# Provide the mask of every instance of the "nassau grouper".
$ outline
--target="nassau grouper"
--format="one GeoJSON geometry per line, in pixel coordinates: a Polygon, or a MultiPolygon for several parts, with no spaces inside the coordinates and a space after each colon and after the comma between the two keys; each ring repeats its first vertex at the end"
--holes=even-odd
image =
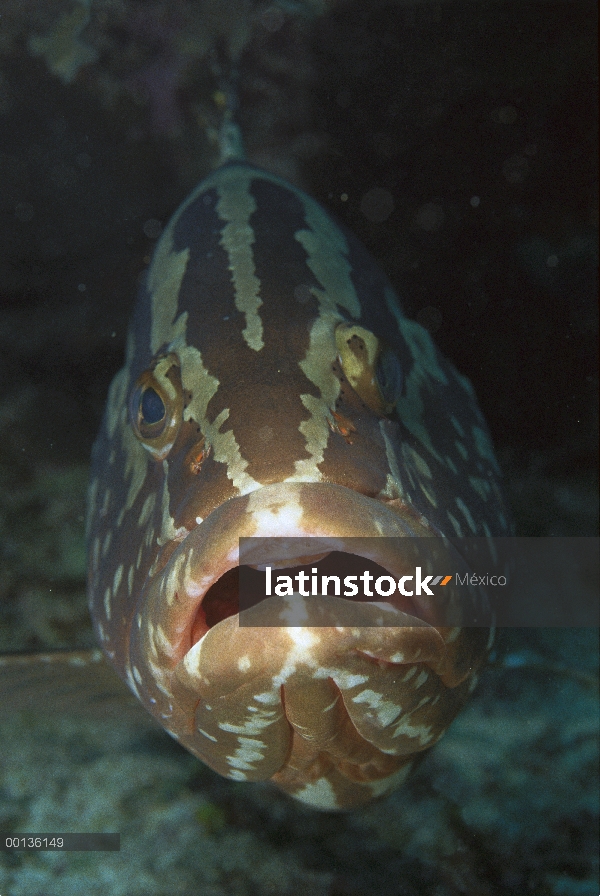
{"type": "Polygon", "coordinates": [[[475,686],[477,674],[491,643],[492,613],[484,626],[450,625],[423,602],[353,603],[348,624],[322,624],[327,597],[306,600],[303,625],[284,625],[286,598],[273,596],[247,611],[250,624],[240,625],[235,575],[240,564],[240,537],[299,538],[310,561],[306,538],[378,538],[383,550],[369,556],[395,575],[402,571],[402,546],[417,536],[497,536],[509,533],[497,462],[471,386],[437,350],[426,330],[404,316],[392,287],[363,246],[310,197],[279,178],[245,163],[231,161],[209,175],[179,208],[159,239],[130,327],[125,365],[114,379],[93,456],[88,515],[90,607],[97,635],[107,657],[146,708],[181,744],[222,775],[238,781],[272,780],[286,792],[316,808],[349,809],[391,790],[403,781],[416,757],[440,738],[475,686]],[[389,554],[390,537],[398,546],[396,559],[389,554]]]}

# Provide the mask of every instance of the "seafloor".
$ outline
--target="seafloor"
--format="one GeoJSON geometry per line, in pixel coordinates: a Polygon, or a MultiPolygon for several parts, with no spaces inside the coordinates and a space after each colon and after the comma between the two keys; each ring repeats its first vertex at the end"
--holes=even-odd
{"type": "MultiPolygon", "coordinates": [[[[408,311],[432,331],[445,352],[473,382],[495,441],[519,535],[597,536],[597,323],[596,8],[594,3],[318,2],[79,0],[3,0],[0,26],[0,651],[89,646],[94,642],[86,609],[83,525],[88,459],[110,379],[120,364],[132,296],[164,221],[215,158],[223,60],[235,55],[240,76],[240,117],[251,159],[299,182],[359,234],[394,281],[408,311]]],[[[596,629],[558,629],[500,631],[497,650],[470,704],[400,792],[361,811],[340,815],[312,812],[267,785],[238,785],[216,776],[138,713],[97,711],[75,691],[66,693],[70,711],[55,716],[40,684],[39,712],[18,713],[0,675],[0,831],[121,831],[120,853],[0,854],[1,896],[128,896],[314,894],[318,896],[454,896],[589,896],[598,890],[598,645],[596,629]]]]}

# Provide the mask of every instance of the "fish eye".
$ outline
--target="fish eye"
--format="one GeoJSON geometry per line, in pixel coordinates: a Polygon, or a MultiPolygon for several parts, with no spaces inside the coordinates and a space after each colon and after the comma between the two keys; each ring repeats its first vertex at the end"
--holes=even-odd
{"type": "Polygon", "coordinates": [[[175,441],[182,421],[183,405],[183,394],[179,361],[176,355],[170,354],[156,359],[148,370],[144,371],[137,380],[131,393],[129,404],[129,415],[133,430],[139,440],[155,459],[162,460],[167,456],[175,441]]]}
{"type": "Polygon", "coordinates": [[[375,378],[384,402],[393,409],[401,395],[403,386],[403,376],[401,364],[396,354],[386,346],[381,351],[375,369],[375,378]]]}
{"type": "Polygon", "coordinates": [[[370,331],[358,325],[343,323],[336,328],[335,336],[339,359],[343,372],[351,386],[360,398],[369,408],[382,416],[391,414],[401,393],[403,383],[402,368],[397,355],[381,340],[370,331]]]}

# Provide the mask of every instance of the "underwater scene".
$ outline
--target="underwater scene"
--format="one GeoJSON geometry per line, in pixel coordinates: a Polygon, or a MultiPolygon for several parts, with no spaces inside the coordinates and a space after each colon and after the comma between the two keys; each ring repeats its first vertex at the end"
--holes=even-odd
{"type": "MultiPolygon", "coordinates": [[[[598,383],[597,6],[591,2],[484,0],[3,0],[0,20],[0,896],[285,896],[305,892],[319,896],[589,896],[598,890],[598,629],[574,611],[571,625],[498,629],[494,642],[444,635],[445,660],[415,678],[441,713],[416,716],[395,734],[419,745],[398,759],[394,745],[364,753],[368,721],[393,722],[400,711],[371,689],[345,700],[367,708],[329,737],[340,745],[334,771],[318,773],[299,732],[311,722],[311,695],[292,697],[292,653],[275,656],[275,629],[234,630],[229,591],[188,624],[189,654],[209,653],[210,631],[228,622],[231,640],[213,649],[212,670],[236,638],[236,671],[210,682],[218,700],[261,654],[276,691],[286,681],[287,742],[270,744],[272,771],[253,777],[256,741],[242,736],[236,761],[193,716],[210,749],[197,749],[170,711],[208,672],[188,662],[175,698],[156,669],[159,647],[168,659],[178,652],[157,621],[129,611],[139,580],[167,570],[161,586],[143,585],[151,604],[167,589],[176,604],[181,582],[200,588],[183,563],[188,532],[208,518],[216,531],[212,544],[191,540],[206,560],[207,590],[222,576],[230,535],[300,533],[280,514],[281,532],[243,529],[244,514],[260,522],[282,481],[296,510],[314,514],[313,535],[329,517],[354,535],[439,532],[442,511],[458,534],[597,540],[598,533],[598,383]],[[119,833],[119,850],[6,849],[5,840],[33,833],[119,833]],[[208,296],[200,312],[184,305],[192,267],[208,296]],[[295,304],[271,312],[268,298],[288,285],[295,304]],[[97,649],[100,644],[139,699],[130,694],[97,649]],[[429,412],[427,432],[410,414],[429,412]],[[465,438],[466,420],[475,421],[473,445],[465,438]],[[223,282],[236,298],[220,306],[223,282]],[[133,649],[136,621],[146,640],[133,649]],[[219,529],[244,499],[240,517],[219,529]],[[444,447],[453,426],[456,455],[444,447]]],[[[560,579],[566,606],[598,593],[598,562],[577,565],[560,579]]],[[[313,678],[352,692],[362,665],[331,672],[324,660],[313,678]]],[[[362,647],[377,682],[401,659],[362,647]]],[[[223,736],[257,732],[228,719],[217,725],[223,736]]],[[[543,608],[550,583],[542,578],[532,598],[543,608]]],[[[297,634],[295,658],[311,653],[297,634]]]]}

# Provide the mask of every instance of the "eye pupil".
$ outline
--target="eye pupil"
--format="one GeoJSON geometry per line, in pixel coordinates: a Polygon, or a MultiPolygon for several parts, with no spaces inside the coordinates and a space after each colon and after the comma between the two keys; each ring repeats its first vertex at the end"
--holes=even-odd
{"type": "Polygon", "coordinates": [[[386,403],[395,405],[397,401],[401,396],[403,383],[402,370],[400,363],[396,355],[391,350],[385,350],[381,355],[378,361],[375,372],[376,380],[383,398],[386,403]]]}
{"type": "Polygon", "coordinates": [[[149,387],[143,393],[140,404],[140,410],[144,423],[148,425],[154,424],[159,422],[164,418],[166,411],[165,406],[160,396],[153,388],[149,387]]]}

